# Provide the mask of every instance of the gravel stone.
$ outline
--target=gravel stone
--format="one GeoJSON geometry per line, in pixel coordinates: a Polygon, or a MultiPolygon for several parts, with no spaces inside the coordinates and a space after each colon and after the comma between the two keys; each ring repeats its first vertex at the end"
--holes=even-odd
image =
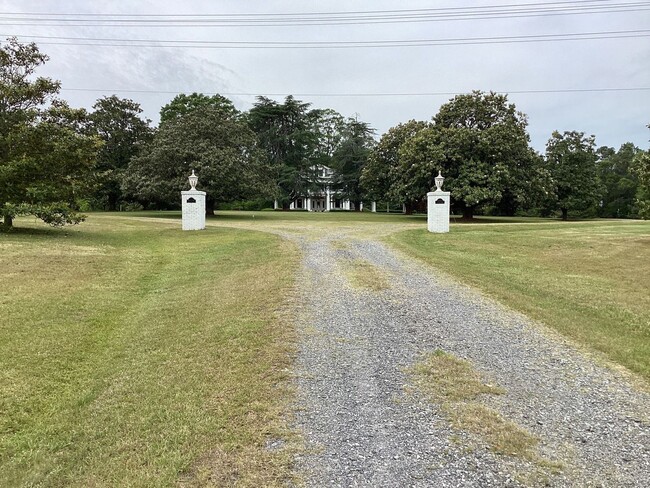
{"type": "Polygon", "coordinates": [[[300,242],[305,256],[298,280],[300,300],[299,325],[300,341],[295,373],[297,391],[296,424],[305,438],[306,450],[295,460],[308,486],[438,487],[577,486],[628,487],[650,486],[650,395],[634,389],[624,375],[591,359],[556,334],[464,286],[370,238],[342,232],[316,237],[287,236],[300,242]],[[405,369],[436,348],[466,359],[508,393],[486,399],[488,405],[542,439],[540,451],[547,459],[563,461],[565,468],[558,474],[549,474],[529,461],[493,453],[478,437],[452,428],[437,406],[409,389],[405,369]],[[352,288],[342,269],[349,259],[364,259],[385,273],[392,287],[381,292],[352,288]],[[350,243],[348,250],[331,244],[342,240],[350,243]]]}

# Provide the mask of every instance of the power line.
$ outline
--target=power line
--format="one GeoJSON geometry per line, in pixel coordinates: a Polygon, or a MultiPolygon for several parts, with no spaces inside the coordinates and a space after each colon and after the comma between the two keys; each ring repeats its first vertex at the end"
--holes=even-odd
{"type": "MultiPolygon", "coordinates": [[[[412,92],[390,93],[386,92],[382,93],[257,93],[235,92],[199,92],[206,95],[243,96],[273,96],[282,97],[290,95],[301,97],[355,97],[359,98],[370,97],[410,97],[433,96],[454,96],[465,92],[450,91],[440,92],[412,92]]],[[[552,89],[508,90],[495,90],[496,93],[509,94],[551,94],[574,93],[595,93],[618,92],[650,91],[650,87],[605,87],[601,88],[552,89]]],[[[60,88],[63,91],[109,93],[132,93],[176,95],[189,92],[133,89],[105,89],[83,88],[60,88]]]]}
{"type": "Polygon", "coordinates": [[[476,20],[563,15],[629,12],[650,10],[650,2],[645,1],[623,2],[612,4],[603,4],[603,0],[594,0],[585,2],[532,3],[517,5],[498,5],[478,7],[453,7],[433,9],[423,9],[318,13],[252,14],[61,14],[27,13],[0,13],[0,25],[36,26],[72,26],[189,27],[273,27],[335,25],[353,25],[413,22],[430,22],[464,20],[476,20]]]}
{"type": "Polygon", "coordinates": [[[135,14],[113,13],[46,13],[8,12],[2,13],[8,15],[27,15],[34,16],[39,15],[62,16],[83,16],[106,17],[194,17],[198,16],[205,17],[265,17],[290,16],[300,15],[311,16],[343,15],[362,14],[371,14],[417,12],[472,10],[481,10],[499,8],[510,8],[514,7],[519,8],[535,6],[547,7],[559,5],[576,4],[601,4],[610,2],[612,0],[576,0],[572,1],[565,1],[534,3],[489,5],[485,6],[457,7],[426,8],[414,9],[387,9],[381,10],[347,11],[321,12],[291,12],[277,13],[273,12],[261,13],[246,13],[196,14],[135,14]]]}
{"type": "Polygon", "coordinates": [[[428,39],[402,40],[339,41],[218,41],[131,39],[119,38],[89,38],[58,36],[27,36],[8,34],[0,34],[0,36],[33,39],[46,39],[39,44],[82,46],[125,47],[180,48],[241,49],[290,49],[329,48],[372,48],[465,45],[513,43],[532,42],[567,41],[650,37],[650,29],[640,30],[608,31],[577,33],[527,35],[519,36],[498,36],[428,39]],[[49,42],[51,40],[76,42],[49,42]]]}

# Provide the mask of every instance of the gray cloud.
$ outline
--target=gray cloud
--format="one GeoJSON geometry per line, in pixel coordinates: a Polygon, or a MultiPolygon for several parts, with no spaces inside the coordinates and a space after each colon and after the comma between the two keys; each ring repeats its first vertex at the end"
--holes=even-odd
{"type": "MultiPolygon", "coordinates": [[[[52,58],[46,69],[48,75],[62,80],[64,87],[163,91],[247,93],[340,93],[465,92],[473,89],[492,90],[534,90],[650,86],[650,45],[645,38],[580,41],[371,49],[315,49],[311,50],[269,49],[198,49],[108,48],[42,45],[52,58]]],[[[425,23],[342,26],[206,28],[143,28],[3,27],[17,34],[123,38],[264,41],[309,41],[451,38],[565,33],[644,29],[650,24],[650,12],[642,12],[425,23]]],[[[529,116],[532,145],[541,151],[553,130],[579,130],[595,134],[599,145],[618,146],[627,140],[647,149],[650,133],[645,127],[650,121],[650,91],[629,92],[511,94],[510,99],[529,116]]],[[[240,13],[365,10],[405,8],[431,8],[430,2],[418,1],[397,4],[387,0],[349,3],[335,0],[320,5],[294,1],[188,1],[181,4],[167,0],[139,2],[19,1],[4,1],[3,11],[126,13],[240,13]]],[[[410,119],[430,119],[450,96],[408,97],[302,97],[316,106],[334,108],[348,117],[356,113],[382,133],[395,124],[410,119]]],[[[117,93],[140,101],[147,115],[156,121],[160,106],[174,96],[169,94],[117,93]]],[[[90,106],[95,99],[110,92],[67,92],[62,93],[72,104],[90,106]]],[[[249,109],[254,96],[232,96],[238,108],[249,109]]],[[[436,7],[459,6],[455,1],[436,2],[436,7]]],[[[472,5],[495,5],[493,0],[485,0],[472,5]]]]}

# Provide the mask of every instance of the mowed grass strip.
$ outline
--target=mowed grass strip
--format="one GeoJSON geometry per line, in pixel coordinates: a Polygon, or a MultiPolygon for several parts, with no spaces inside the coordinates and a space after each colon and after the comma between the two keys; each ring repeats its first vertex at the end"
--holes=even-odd
{"type": "Polygon", "coordinates": [[[50,230],[22,219],[15,233],[0,235],[0,486],[225,486],[284,486],[290,475],[288,450],[268,451],[267,443],[290,435],[283,419],[290,393],[287,380],[294,337],[291,324],[283,323],[280,311],[291,290],[298,253],[292,246],[270,234],[214,228],[199,232],[181,232],[177,224],[94,215],[86,224],[67,230],[50,230]]]}
{"type": "Polygon", "coordinates": [[[604,353],[609,359],[650,380],[650,222],[632,221],[594,221],[561,223],[472,225],[453,226],[449,234],[432,234],[425,230],[407,231],[389,236],[388,241],[401,250],[479,289],[510,307],[544,323],[577,342],[604,353]]]}

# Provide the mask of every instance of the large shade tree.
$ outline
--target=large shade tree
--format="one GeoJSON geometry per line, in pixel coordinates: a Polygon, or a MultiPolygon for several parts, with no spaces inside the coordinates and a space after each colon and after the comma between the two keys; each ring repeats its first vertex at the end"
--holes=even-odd
{"type": "Polygon", "coordinates": [[[633,169],[634,158],[641,152],[632,142],[622,144],[618,151],[613,148],[604,146],[597,150],[599,175],[603,188],[602,198],[598,212],[599,217],[614,218],[628,218],[636,216],[638,210],[635,201],[638,185],[638,178],[633,169]]]}
{"type": "Polygon", "coordinates": [[[123,173],[132,158],[139,154],[145,144],[151,140],[153,132],[149,125],[150,120],[141,118],[142,109],[139,104],[129,99],[121,99],[114,95],[99,99],[93,106],[94,110],[90,115],[92,130],[105,142],[99,154],[95,171],[96,187],[93,193],[96,206],[109,210],[117,210],[122,197],[121,182],[123,178],[123,173]]]}
{"type": "Polygon", "coordinates": [[[598,174],[596,147],[594,136],[585,136],[584,132],[572,131],[561,133],[554,131],[546,146],[546,164],[557,187],[557,197],[556,208],[560,210],[563,220],[567,220],[570,211],[587,211],[596,207],[600,200],[602,189],[598,174]]]}
{"type": "Polygon", "coordinates": [[[307,192],[317,179],[313,164],[319,160],[313,157],[318,152],[319,136],[315,128],[319,119],[320,111],[310,109],[310,104],[299,101],[289,95],[282,104],[265,97],[260,97],[248,113],[247,118],[250,127],[257,135],[261,147],[264,151],[271,167],[275,186],[273,197],[281,203],[283,209],[288,209],[291,201],[307,192]]]}
{"type": "Polygon", "coordinates": [[[199,189],[207,191],[206,208],[207,214],[212,214],[216,204],[254,196],[269,196],[271,184],[268,169],[264,163],[255,135],[240,117],[211,106],[201,106],[184,115],[161,124],[152,141],[139,156],[133,158],[125,175],[123,187],[131,197],[150,205],[165,207],[178,205],[180,191],[188,187],[187,178],[193,168],[199,177],[199,189]]]}
{"type": "Polygon", "coordinates": [[[524,202],[531,191],[531,182],[538,182],[539,178],[529,178],[530,173],[536,171],[533,152],[529,146],[526,116],[509,103],[506,95],[476,91],[469,94],[459,95],[441,107],[431,126],[420,131],[401,145],[399,152],[400,168],[397,192],[407,199],[421,198],[433,188],[435,177],[440,170],[446,178],[444,188],[451,191],[454,205],[466,218],[470,219],[478,208],[486,204],[497,205],[508,193],[517,201],[524,202]]]}
{"type": "Polygon", "coordinates": [[[367,163],[361,173],[361,184],[367,196],[374,200],[392,200],[406,205],[407,213],[411,213],[415,203],[422,199],[423,195],[418,192],[413,196],[409,194],[402,178],[402,168],[399,157],[401,147],[405,142],[427,126],[426,122],[411,120],[391,128],[384,134],[370,152],[367,163]]]}
{"type": "Polygon", "coordinates": [[[56,98],[60,86],[58,82],[42,77],[34,77],[36,69],[47,61],[48,57],[39,51],[35,44],[21,44],[14,37],[0,46],[0,214],[4,228],[12,228],[15,216],[23,214],[32,214],[53,225],[61,225],[80,222],[83,218],[76,211],[78,200],[88,194],[88,183],[101,142],[98,138],[88,135],[88,118],[85,110],[75,110],[56,98]]]}
{"type": "Polygon", "coordinates": [[[368,124],[354,119],[349,119],[342,132],[342,137],[338,146],[334,151],[332,167],[336,170],[336,183],[342,197],[351,201],[354,205],[355,210],[360,210],[364,192],[360,183],[361,174],[367,163],[370,152],[375,143],[374,136],[375,131],[368,124]]]}

